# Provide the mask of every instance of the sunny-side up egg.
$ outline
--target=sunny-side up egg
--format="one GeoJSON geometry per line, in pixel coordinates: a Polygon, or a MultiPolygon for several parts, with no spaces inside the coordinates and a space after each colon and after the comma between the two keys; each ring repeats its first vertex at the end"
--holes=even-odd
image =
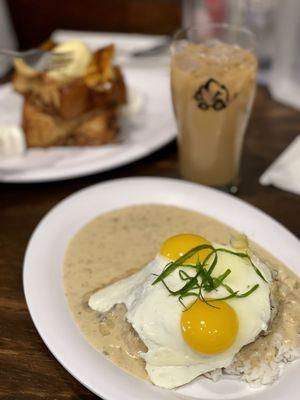
{"type": "Polygon", "coordinates": [[[218,368],[227,367],[232,361],[236,353],[245,345],[255,340],[258,335],[267,328],[271,313],[270,300],[270,288],[271,276],[268,267],[247,250],[243,251],[209,242],[201,236],[190,234],[180,234],[167,239],[162,245],[159,253],[154,260],[137,273],[96,292],[89,298],[89,306],[94,310],[105,313],[118,303],[124,303],[128,309],[126,317],[147,347],[148,351],[139,355],[145,360],[147,373],[154,384],[166,388],[174,388],[187,383],[202,374],[218,368]],[[181,262],[170,264],[200,245],[199,251],[181,262]],[[212,281],[207,276],[208,274],[213,280],[215,289],[207,288],[207,292],[203,287],[199,296],[199,287],[212,281]],[[183,293],[182,287],[189,283],[191,287],[186,292],[190,295],[180,297],[183,293]],[[168,269],[169,273],[163,280],[154,281],[168,269]],[[197,284],[190,279],[201,269],[202,273],[196,279],[197,284]],[[212,265],[214,270],[203,277],[203,268],[207,272],[212,265]],[[250,254],[251,259],[232,253],[250,254]],[[217,288],[217,284],[223,275],[224,280],[217,288]],[[229,296],[232,292],[236,293],[232,298],[222,299],[229,296]],[[236,296],[248,293],[244,298],[236,296]],[[213,252],[212,249],[226,249],[213,252]],[[217,253],[217,261],[213,261],[217,253]]]}

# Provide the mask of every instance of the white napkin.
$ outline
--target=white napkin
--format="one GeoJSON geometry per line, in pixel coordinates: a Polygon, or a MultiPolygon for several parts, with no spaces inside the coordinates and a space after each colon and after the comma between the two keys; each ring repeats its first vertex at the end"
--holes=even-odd
{"type": "Polygon", "coordinates": [[[263,185],[272,185],[284,190],[300,195],[300,134],[294,140],[280,155],[268,168],[262,175],[258,181],[263,185]]]}

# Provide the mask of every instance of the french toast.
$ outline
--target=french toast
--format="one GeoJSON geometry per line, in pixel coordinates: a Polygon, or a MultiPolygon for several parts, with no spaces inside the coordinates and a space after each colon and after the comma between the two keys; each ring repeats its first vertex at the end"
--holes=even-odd
{"type": "Polygon", "coordinates": [[[40,109],[27,98],[24,103],[23,114],[23,127],[29,147],[70,146],[90,146],[101,145],[112,141],[118,128],[117,119],[117,112],[113,109],[94,109],[81,114],[73,118],[65,119],[60,116],[47,113],[40,109]]]}
{"type": "Polygon", "coordinates": [[[15,72],[13,78],[13,83],[15,90],[24,95],[24,101],[22,123],[28,147],[64,146],[69,145],[75,146],[100,145],[112,141],[118,130],[118,108],[126,102],[126,87],[120,67],[113,65],[114,47],[110,45],[93,53],[81,76],[69,76],[58,79],[54,74],[37,72],[30,69],[19,60],[15,61],[15,72]]]}

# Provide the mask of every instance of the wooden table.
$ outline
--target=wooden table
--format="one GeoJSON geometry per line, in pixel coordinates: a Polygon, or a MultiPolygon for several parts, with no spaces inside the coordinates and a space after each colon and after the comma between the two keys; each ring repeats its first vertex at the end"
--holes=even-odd
{"type": "MultiPolygon", "coordinates": [[[[92,394],[79,383],[59,364],[48,350],[37,333],[31,321],[24,298],[22,286],[22,265],[25,249],[31,234],[37,224],[49,209],[70,194],[94,183],[116,178],[132,176],[149,176],[178,177],[178,166],[176,145],[174,142],[152,155],[127,166],[112,171],[83,178],[60,182],[37,184],[0,184],[0,311],[1,315],[0,336],[0,400],[76,399],[81,400],[96,399],[96,396],[92,394]]],[[[259,88],[245,143],[242,167],[242,182],[238,197],[261,209],[276,219],[295,234],[300,237],[300,201],[298,196],[273,188],[259,185],[258,178],[266,168],[282,151],[300,131],[300,113],[273,101],[265,88],[259,88]]]]}

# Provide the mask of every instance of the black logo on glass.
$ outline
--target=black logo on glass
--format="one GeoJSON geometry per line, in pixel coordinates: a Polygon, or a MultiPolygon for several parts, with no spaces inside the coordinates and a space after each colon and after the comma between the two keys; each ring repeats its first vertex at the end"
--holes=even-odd
{"type": "Polygon", "coordinates": [[[203,110],[207,110],[211,108],[218,111],[224,109],[228,105],[229,99],[229,94],[228,90],[225,85],[220,84],[219,82],[212,78],[203,85],[201,85],[194,95],[194,98],[197,102],[198,107],[203,110]]]}

